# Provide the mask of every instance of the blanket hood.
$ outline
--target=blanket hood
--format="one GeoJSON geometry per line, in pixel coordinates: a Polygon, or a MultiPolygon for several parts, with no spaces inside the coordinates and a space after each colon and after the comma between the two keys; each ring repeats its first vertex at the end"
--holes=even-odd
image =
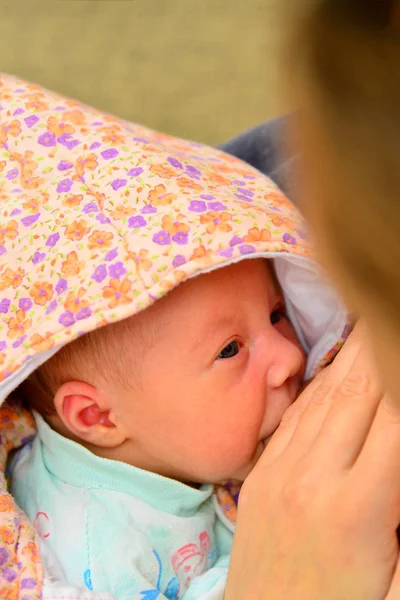
{"type": "Polygon", "coordinates": [[[272,259],[287,300],[289,312],[309,356],[307,377],[330,358],[346,334],[347,312],[314,263],[301,216],[273,183],[257,171],[237,159],[202,144],[180,140],[113,117],[11,76],[1,77],[0,244],[0,402],[4,399],[26,376],[60,347],[85,332],[136,313],[188,278],[248,258],[264,256],[272,259]]]}

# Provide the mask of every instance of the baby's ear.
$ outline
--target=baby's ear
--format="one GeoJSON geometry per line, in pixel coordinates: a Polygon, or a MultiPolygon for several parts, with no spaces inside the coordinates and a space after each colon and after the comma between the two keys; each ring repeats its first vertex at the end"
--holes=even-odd
{"type": "Polygon", "coordinates": [[[76,437],[88,443],[105,448],[113,448],[123,443],[126,438],[123,429],[114,423],[110,414],[111,406],[110,399],[96,387],[77,381],[72,381],[62,385],[55,394],[54,403],[58,416],[66,428],[76,437]]]}

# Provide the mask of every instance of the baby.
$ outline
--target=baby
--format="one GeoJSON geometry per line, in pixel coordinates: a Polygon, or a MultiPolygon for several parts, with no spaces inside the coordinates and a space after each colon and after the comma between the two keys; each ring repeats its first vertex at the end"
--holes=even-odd
{"type": "Polygon", "coordinates": [[[283,412],[294,400],[305,375],[305,353],[286,314],[284,298],[268,261],[255,258],[189,280],[147,309],[123,321],[94,331],[67,345],[22,384],[19,392],[35,410],[39,434],[33,445],[13,468],[13,493],[19,505],[48,537],[45,541],[57,559],[67,580],[79,582],[85,572],[99,591],[108,590],[121,599],[156,587],[162,563],[165,598],[199,598],[214,588],[212,598],[221,596],[232,535],[215,517],[211,484],[231,479],[243,481],[260,456],[269,437],[277,427],[283,412]]]}
{"type": "Polygon", "coordinates": [[[13,77],[2,76],[4,124],[0,126],[4,160],[0,162],[1,213],[0,246],[0,404],[14,390],[34,412],[38,434],[31,444],[15,405],[0,408],[0,464],[9,448],[23,445],[10,464],[11,491],[24,516],[0,484],[0,531],[6,535],[7,547],[0,541],[0,560],[7,556],[4,597],[18,597],[19,589],[29,589],[32,596],[53,598],[215,600],[223,598],[235,521],[235,507],[228,483],[221,489],[216,484],[245,480],[302,384],[333,358],[347,335],[347,312],[313,261],[302,218],[272,182],[239,160],[197,143],[180,140],[110,116],[13,77]]]}

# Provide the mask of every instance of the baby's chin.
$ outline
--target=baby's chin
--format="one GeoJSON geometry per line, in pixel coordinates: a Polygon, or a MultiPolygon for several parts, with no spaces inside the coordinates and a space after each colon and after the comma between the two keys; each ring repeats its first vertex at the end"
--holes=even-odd
{"type": "Polygon", "coordinates": [[[272,436],[271,434],[270,436],[258,443],[252,458],[249,462],[231,475],[224,478],[224,481],[218,483],[226,483],[226,481],[234,481],[242,483],[247,477],[251,472],[261,457],[266,447],[272,436]]]}

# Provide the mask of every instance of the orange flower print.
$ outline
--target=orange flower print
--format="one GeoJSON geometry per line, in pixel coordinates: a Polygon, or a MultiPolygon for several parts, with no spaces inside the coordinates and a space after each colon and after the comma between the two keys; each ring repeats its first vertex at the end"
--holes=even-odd
{"type": "Polygon", "coordinates": [[[228,179],[217,173],[211,173],[208,178],[213,183],[217,185],[230,185],[232,181],[228,179]]]}
{"type": "Polygon", "coordinates": [[[33,160],[33,151],[25,151],[24,156],[18,153],[11,154],[10,160],[16,162],[20,165],[21,175],[20,173],[21,184],[21,188],[30,190],[36,189],[44,183],[44,179],[39,177],[35,177],[34,173],[38,166],[37,162],[33,160]]]}
{"type": "Polygon", "coordinates": [[[83,198],[83,194],[78,194],[76,195],[68,195],[64,198],[62,202],[63,206],[70,208],[74,208],[78,206],[81,202],[83,198]]]}
{"type": "Polygon", "coordinates": [[[164,206],[172,204],[177,198],[177,194],[171,193],[166,193],[166,187],[162,184],[158,184],[149,192],[148,197],[149,202],[155,207],[160,206],[164,206]]]}
{"type": "Polygon", "coordinates": [[[204,189],[202,186],[194,182],[193,180],[186,177],[179,177],[176,181],[179,186],[184,188],[188,188],[196,191],[200,191],[204,189]]]}
{"type": "Polygon", "coordinates": [[[47,110],[49,109],[48,103],[44,101],[43,96],[40,92],[36,93],[31,93],[27,94],[27,100],[28,100],[25,105],[26,108],[31,109],[35,109],[36,112],[47,110]]]}
{"type": "Polygon", "coordinates": [[[271,216],[271,220],[274,225],[278,227],[286,227],[292,229],[294,229],[295,225],[293,221],[287,217],[280,215],[276,214],[278,215],[273,215],[271,216]]]}
{"type": "Polygon", "coordinates": [[[5,161],[0,161],[0,172],[2,172],[6,166],[7,164],[7,162],[5,161]]]}
{"type": "Polygon", "coordinates": [[[103,296],[105,299],[109,299],[108,305],[110,308],[114,308],[118,305],[131,303],[132,299],[131,289],[132,283],[129,279],[126,278],[121,281],[117,279],[110,279],[110,285],[104,288],[103,292],[103,296]]]}
{"type": "Polygon", "coordinates": [[[50,339],[52,334],[48,332],[43,336],[39,334],[35,333],[30,339],[31,348],[37,352],[41,352],[49,349],[54,346],[54,341],[50,339]]]}
{"type": "Polygon", "coordinates": [[[283,194],[275,192],[270,192],[264,195],[264,199],[273,204],[276,206],[278,206],[289,209],[292,209],[292,206],[290,202],[283,194]]]}
{"type": "Polygon", "coordinates": [[[190,228],[187,224],[181,222],[180,219],[185,217],[182,215],[178,215],[175,219],[169,215],[165,215],[162,220],[162,229],[167,232],[171,235],[175,235],[177,233],[185,233],[189,232],[190,228]]]}
{"type": "Polygon", "coordinates": [[[101,129],[104,133],[102,140],[103,142],[108,143],[115,145],[125,143],[125,136],[122,134],[121,129],[118,125],[110,125],[101,129]]]}
{"type": "Polygon", "coordinates": [[[32,213],[37,213],[40,207],[40,203],[39,199],[35,198],[31,198],[33,199],[28,200],[23,203],[23,208],[28,211],[32,213]]]}
{"type": "Polygon", "coordinates": [[[248,242],[269,241],[271,238],[271,234],[268,230],[264,229],[260,230],[259,228],[254,227],[248,231],[248,233],[244,238],[244,242],[248,242]]]}
{"type": "Polygon", "coordinates": [[[121,220],[125,217],[130,216],[132,213],[132,209],[131,207],[127,205],[120,204],[114,208],[111,212],[111,216],[115,219],[117,220],[121,220]]]}
{"type": "Polygon", "coordinates": [[[111,232],[104,232],[95,230],[88,239],[88,245],[89,249],[94,250],[92,249],[106,248],[110,247],[111,244],[114,237],[111,232]]]}
{"type": "Polygon", "coordinates": [[[4,406],[4,407],[0,408],[0,423],[1,429],[13,429],[18,418],[18,416],[16,412],[4,406]]]}
{"type": "Polygon", "coordinates": [[[16,221],[15,220],[11,220],[1,229],[0,230],[0,245],[1,247],[4,243],[5,239],[7,239],[12,240],[16,238],[18,234],[18,225],[16,221]]]}
{"type": "Polygon", "coordinates": [[[14,532],[8,527],[4,525],[5,526],[0,526],[0,540],[1,540],[6,544],[13,544],[15,540],[14,532]]]}
{"type": "Polygon", "coordinates": [[[142,269],[148,271],[152,266],[152,261],[148,259],[149,251],[142,249],[138,252],[140,253],[130,252],[128,253],[128,257],[135,262],[136,269],[138,271],[142,269]]]}
{"type": "Polygon", "coordinates": [[[206,230],[209,234],[213,234],[217,230],[224,232],[228,232],[232,230],[232,228],[229,222],[232,218],[232,214],[225,212],[210,211],[201,215],[200,219],[201,223],[207,225],[206,230]]]}
{"type": "Polygon", "coordinates": [[[10,319],[8,323],[8,330],[7,337],[12,339],[22,337],[25,333],[27,329],[31,326],[31,319],[26,318],[26,314],[23,309],[19,309],[15,314],[15,316],[10,319]]]}
{"type": "Polygon", "coordinates": [[[29,294],[33,300],[35,304],[42,306],[46,304],[52,298],[53,294],[53,286],[45,281],[43,282],[36,282],[32,287],[29,292],[29,294]]]}
{"type": "Polygon", "coordinates": [[[36,563],[40,561],[40,557],[38,549],[38,545],[34,542],[32,541],[27,544],[24,547],[22,551],[22,555],[27,556],[29,556],[32,563],[36,563]]]}
{"type": "Polygon", "coordinates": [[[96,169],[98,165],[97,156],[93,153],[91,153],[86,156],[80,156],[77,160],[75,165],[76,177],[79,178],[84,175],[85,170],[89,170],[92,171],[96,169]]]}
{"type": "Polygon", "coordinates": [[[195,249],[192,254],[191,259],[201,260],[207,265],[212,264],[211,250],[209,248],[208,250],[203,246],[205,245],[201,245],[196,248],[195,249]]]}
{"type": "Polygon", "coordinates": [[[85,265],[85,261],[79,261],[77,253],[75,251],[71,251],[67,256],[65,261],[62,262],[62,266],[61,271],[67,276],[78,275],[82,269],[85,265]]]}
{"type": "Polygon", "coordinates": [[[81,110],[76,109],[74,110],[70,110],[66,111],[63,113],[63,117],[64,121],[68,121],[78,126],[86,124],[86,120],[84,115],[81,110]]]}
{"type": "Polygon", "coordinates": [[[150,170],[153,173],[157,175],[162,178],[169,179],[174,176],[176,176],[176,172],[171,166],[158,163],[160,164],[155,164],[151,165],[150,170]]]}
{"type": "Polygon", "coordinates": [[[69,124],[64,122],[60,122],[60,119],[54,116],[50,116],[47,121],[47,130],[52,133],[57,137],[61,136],[63,134],[71,135],[76,130],[73,126],[69,124]]]}
{"type": "Polygon", "coordinates": [[[0,353],[0,366],[4,365],[5,360],[6,356],[7,355],[3,352],[4,353],[0,353]]]}
{"type": "Polygon", "coordinates": [[[66,237],[71,240],[80,241],[83,237],[85,235],[89,232],[89,228],[87,225],[86,221],[82,219],[83,220],[77,220],[72,223],[66,227],[65,232],[66,237]]]}
{"type": "Polygon", "coordinates": [[[7,268],[2,275],[0,282],[0,291],[11,287],[15,289],[19,287],[26,272],[21,268],[19,268],[15,271],[9,268],[7,268]]]}
{"type": "Polygon", "coordinates": [[[82,298],[86,294],[86,290],[84,288],[80,288],[77,293],[72,291],[68,295],[64,304],[65,309],[70,312],[74,314],[78,313],[79,311],[88,307],[90,303],[82,298]]]}
{"type": "Polygon", "coordinates": [[[21,132],[21,124],[19,120],[15,119],[15,120],[5,123],[0,127],[0,144],[4,144],[7,140],[9,135],[13,137],[17,137],[21,132]]]}
{"type": "Polygon", "coordinates": [[[14,508],[13,502],[9,494],[3,494],[1,495],[0,496],[0,512],[12,512],[14,508]]]}

